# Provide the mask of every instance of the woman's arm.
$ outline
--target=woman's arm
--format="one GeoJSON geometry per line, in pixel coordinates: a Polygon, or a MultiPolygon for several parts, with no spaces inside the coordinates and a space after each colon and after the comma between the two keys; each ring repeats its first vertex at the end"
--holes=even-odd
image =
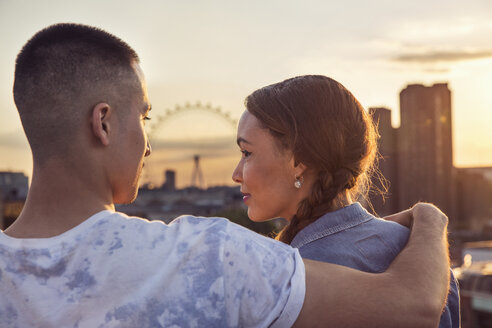
{"type": "Polygon", "coordinates": [[[302,327],[437,327],[449,288],[449,265],[447,235],[447,217],[435,207],[429,204],[418,204],[410,210],[401,213],[399,219],[412,221],[412,230],[408,244],[396,258],[386,272],[379,274],[366,273],[349,268],[320,262],[305,260],[306,272],[306,296],[304,304],[295,326],[302,327]],[[409,220],[410,213],[414,220],[409,220]]]}

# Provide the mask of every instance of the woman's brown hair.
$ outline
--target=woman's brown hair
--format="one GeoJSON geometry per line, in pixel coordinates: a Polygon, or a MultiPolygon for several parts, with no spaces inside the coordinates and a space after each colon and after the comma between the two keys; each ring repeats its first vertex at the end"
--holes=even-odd
{"type": "Polygon", "coordinates": [[[315,75],[307,75],[293,78],[257,90],[247,97],[245,103],[247,110],[256,117],[277,141],[280,148],[291,150],[296,163],[302,163],[315,174],[316,178],[309,196],[300,202],[297,212],[290,222],[281,232],[277,239],[289,244],[299,231],[326,213],[334,209],[338,197],[348,190],[353,198],[365,194],[377,151],[377,135],[371,118],[357,100],[346,88],[336,81],[328,77],[315,75]]]}

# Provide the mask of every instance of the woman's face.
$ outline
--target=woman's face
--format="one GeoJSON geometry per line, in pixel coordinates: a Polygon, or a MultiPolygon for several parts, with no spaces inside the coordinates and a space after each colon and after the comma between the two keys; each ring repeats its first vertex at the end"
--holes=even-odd
{"type": "Polygon", "coordinates": [[[294,159],[291,151],[280,149],[275,140],[268,130],[261,127],[255,116],[245,111],[240,120],[237,135],[237,142],[242,154],[241,158],[231,177],[235,182],[240,183],[244,201],[248,208],[248,215],[251,220],[258,222],[280,217],[290,220],[297,211],[298,204],[306,195],[305,187],[300,189],[293,187],[297,176],[301,176],[303,169],[303,165],[294,166],[294,159]]]}

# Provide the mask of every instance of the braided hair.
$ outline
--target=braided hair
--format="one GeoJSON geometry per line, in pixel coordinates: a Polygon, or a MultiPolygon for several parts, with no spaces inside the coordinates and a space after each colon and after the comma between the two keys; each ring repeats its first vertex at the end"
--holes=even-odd
{"type": "Polygon", "coordinates": [[[309,195],[299,203],[297,212],[286,226],[276,238],[289,244],[299,231],[326,213],[335,209],[338,205],[337,201],[348,192],[353,197],[358,197],[366,194],[377,151],[377,133],[370,117],[358,101],[343,85],[328,77],[316,75],[307,75],[293,78],[257,90],[247,97],[245,103],[248,112],[255,116],[264,127],[268,129],[281,148],[291,150],[297,163],[302,163],[313,172],[316,178],[309,195]]]}

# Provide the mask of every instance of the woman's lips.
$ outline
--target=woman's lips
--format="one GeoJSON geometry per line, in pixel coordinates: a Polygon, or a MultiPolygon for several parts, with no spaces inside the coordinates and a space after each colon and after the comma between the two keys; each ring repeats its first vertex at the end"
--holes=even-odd
{"type": "Polygon", "coordinates": [[[249,199],[251,195],[248,193],[242,193],[243,195],[243,201],[245,202],[249,199]]]}

